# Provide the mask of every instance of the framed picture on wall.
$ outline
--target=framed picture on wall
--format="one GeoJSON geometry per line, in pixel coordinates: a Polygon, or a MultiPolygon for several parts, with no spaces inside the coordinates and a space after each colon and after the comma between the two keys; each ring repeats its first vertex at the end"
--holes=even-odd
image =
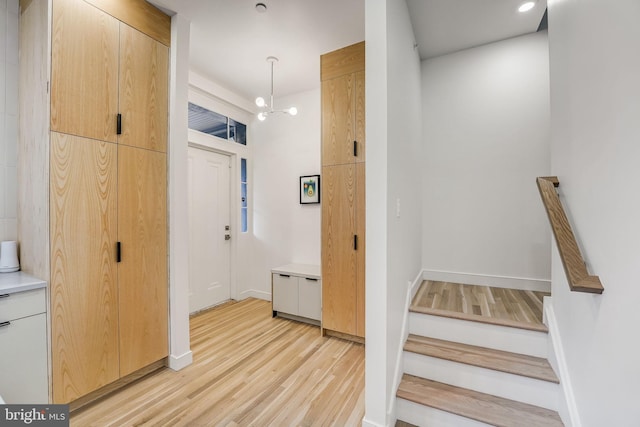
{"type": "Polygon", "coordinates": [[[311,175],[309,176],[300,176],[300,204],[320,204],[320,175],[311,175]]]}

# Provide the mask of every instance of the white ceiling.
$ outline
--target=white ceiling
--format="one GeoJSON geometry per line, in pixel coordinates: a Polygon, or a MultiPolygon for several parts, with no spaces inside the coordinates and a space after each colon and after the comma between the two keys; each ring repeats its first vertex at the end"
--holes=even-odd
{"type": "Polygon", "coordinates": [[[276,98],[295,93],[319,87],[320,55],[364,40],[364,0],[151,0],[152,3],[183,15],[191,21],[191,37],[190,64],[191,70],[206,77],[250,100],[259,95],[268,97],[270,89],[270,64],[265,60],[269,56],[275,56],[280,60],[274,66],[274,90],[276,98]],[[258,13],[254,6],[259,2],[266,4],[268,9],[266,13],[258,13]]]}
{"type": "Polygon", "coordinates": [[[416,41],[421,58],[425,59],[521,35],[536,31],[545,12],[547,0],[537,0],[533,9],[525,13],[518,12],[518,7],[526,0],[407,0],[416,41]]]}
{"type": "MultiPolygon", "coordinates": [[[[319,87],[319,55],[365,39],[364,0],[148,0],[164,9],[184,15],[191,23],[190,69],[249,100],[259,95],[268,97],[270,81],[270,66],[266,59],[267,55],[280,58],[274,69],[276,104],[279,97],[319,87]],[[257,2],[265,3],[268,9],[266,13],[258,13],[255,8],[257,2]]],[[[546,0],[539,0],[533,11],[523,14],[516,11],[522,0],[407,0],[420,55],[423,59],[535,31],[546,8],[546,0]]]]}

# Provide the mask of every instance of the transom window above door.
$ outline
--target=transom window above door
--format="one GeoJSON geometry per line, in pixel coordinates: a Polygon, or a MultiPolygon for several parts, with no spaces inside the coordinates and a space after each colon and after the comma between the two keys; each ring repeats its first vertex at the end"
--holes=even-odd
{"type": "Polygon", "coordinates": [[[246,146],[247,140],[246,125],[219,113],[214,112],[205,108],[190,102],[188,105],[188,124],[189,128],[204,133],[241,144],[246,146]]]}

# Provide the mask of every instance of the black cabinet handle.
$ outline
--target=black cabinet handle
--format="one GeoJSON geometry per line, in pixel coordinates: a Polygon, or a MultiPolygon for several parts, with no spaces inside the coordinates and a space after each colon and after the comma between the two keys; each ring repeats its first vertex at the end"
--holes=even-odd
{"type": "Polygon", "coordinates": [[[318,282],[317,281],[319,280],[316,278],[304,278],[308,281],[318,282]]]}
{"type": "Polygon", "coordinates": [[[3,327],[9,326],[11,323],[8,321],[4,321],[6,322],[0,322],[0,328],[3,327]]]}
{"type": "Polygon", "coordinates": [[[280,274],[278,275],[281,277],[288,277],[286,278],[290,277],[290,275],[280,274]]]}
{"type": "Polygon", "coordinates": [[[122,256],[121,247],[121,242],[117,242],[116,245],[116,259],[117,263],[120,263],[121,261],[122,256]]]}
{"type": "Polygon", "coordinates": [[[353,143],[353,154],[356,158],[358,156],[357,141],[354,140],[353,143]]]}
{"type": "Polygon", "coordinates": [[[10,296],[10,294],[2,294],[1,296],[0,294],[0,299],[5,298],[11,297],[10,296]]]}
{"type": "Polygon", "coordinates": [[[354,250],[358,250],[358,236],[356,235],[354,235],[354,250]]]}
{"type": "Polygon", "coordinates": [[[117,135],[120,135],[122,132],[122,117],[120,113],[118,113],[117,116],[117,135]]]}

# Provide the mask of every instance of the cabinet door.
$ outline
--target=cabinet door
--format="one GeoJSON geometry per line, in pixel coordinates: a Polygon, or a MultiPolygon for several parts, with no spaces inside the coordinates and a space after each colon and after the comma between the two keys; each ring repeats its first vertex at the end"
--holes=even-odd
{"type": "Polygon", "coordinates": [[[323,186],[322,221],[322,278],[323,282],[322,293],[322,316],[323,328],[354,335],[356,334],[356,253],[354,249],[355,221],[355,164],[338,166],[326,166],[322,168],[323,186]]]}
{"type": "Polygon", "coordinates": [[[353,143],[355,139],[354,132],[355,104],[355,74],[349,74],[322,82],[322,166],[354,163],[354,148],[353,143]]]}
{"type": "Polygon", "coordinates": [[[273,281],[273,310],[291,314],[298,315],[298,299],[299,295],[298,290],[298,278],[287,275],[283,275],[275,273],[272,275],[273,281]]]}
{"type": "Polygon", "coordinates": [[[47,350],[46,317],[45,313],[10,321],[10,323],[0,327],[0,383],[2,387],[2,398],[9,404],[44,404],[48,403],[47,350]]]}
{"type": "Polygon", "coordinates": [[[302,277],[298,278],[298,291],[299,295],[298,300],[298,315],[307,318],[317,320],[321,320],[321,281],[317,279],[313,279],[302,277]]]}
{"type": "Polygon", "coordinates": [[[51,130],[111,142],[116,142],[116,128],[118,81],[118,52],[119,46],[118,21],[107,14],[81,0],[54,0],[53,5],[51,68],[51,130]]]}
{"type": "Polygon", "coordinates": [[[358,238],[358,247],[356,257],[357,268],[356,279],[356,302],[357,300],[356,315],[357,319],[356,336],[365,337],[365,260],[366,238],[366,208],[365,203],[366,199],[365,184],[365,163],[358,163],[356,166],[356,226],[358,238]]]}
{"type": "Polygon", "coordinates": [[[120,337],[120,375],[124,376],[167,356],[168,352],[168,296],[167,271],[166,176],[166,154],[142,149],[118,145],[118,239],[121,243],[121,261],[118,266],[120,337]]]}
{"type": "Polygon", "coordinates": [[[115,249],[116,235],[116,176],[117,156],[116,145],[52,132],[50,163],[50,222],[51,286],[50,284],[53,403],[68,403],[119,378],[118,365],[118,297],[115,249]]]}
{"type": "Polygon", "coordinates": [[[122,117],[122,133],[118,137],[118,143],[163,152],[167,149],[168,87],[168,48],[144,34],[132,28],[125,24],[121,24],[119,99],[119,110],[122,117]]]}
{"type": "Polygon", "coordinates": [[[355,138],[357,145],[357,155],[355,159],[356,162],[365,162],[366,158],[366,136],[365,127],[366,123],[365,118],[365,72],[363,71],[355,73],[355,138]]]}

